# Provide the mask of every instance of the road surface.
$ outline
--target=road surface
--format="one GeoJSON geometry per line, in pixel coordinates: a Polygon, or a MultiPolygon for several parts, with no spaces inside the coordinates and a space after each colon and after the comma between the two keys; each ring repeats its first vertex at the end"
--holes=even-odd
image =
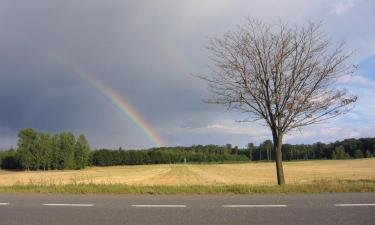
{"type": "Polygon", "coordinates": [[[335,224],[339,225],[350,224],[375,224],[375,193],[348,193],[344,194],[292,194],[242,195],[117,195],[66,195],[44,194],[0,194],[0,225],[73,225],[146,224],[171,224],[175,225],[206,224],[323,224],[335,224]]]}

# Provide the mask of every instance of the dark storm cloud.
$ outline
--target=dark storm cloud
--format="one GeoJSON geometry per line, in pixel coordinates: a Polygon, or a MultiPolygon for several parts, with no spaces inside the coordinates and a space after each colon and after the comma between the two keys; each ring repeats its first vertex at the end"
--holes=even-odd
{"type": "Polygon", "coordinates": [[[190,75],[194,69],[180,53],[163,37],[169,29],[165,25],[171,22],[164,18],[159,22],[151,20],[158,15],[149,10],[150,15],[145,15],[146,19],[136,14],[141,8],[134,2],[115,1],[110,4],[105,4],[101,1],[1,1],[0,6],[3,10],[0,16],[0,31],[2,37],[0,43],[0,60],[1,76],[0,103],[2,107],[0,114],[0,125],[14,131],[24,127],[33,127],[44,130],[53,131],[67,130],[104,132],[112,133],[125,128],[117,126],[116,120],[123,120],[127,127],[127,132],[137,129],[133,124],[104,98],[102,94],[78,74],[72,65],[59,63],[53,56],[60,57],[83,68],[92,75],[113,87],[129,99],[132,104],[155,126],[162,127],[162,124],[183,123],[177,114],[192,114],[198,110],[210,110],[201,100],[205,88],[195,87],[196,79],[190,75]],[[156,26],[149,26],[152,21],[156,26]]]}
{"type": "MultiPolygon", "coordinates": [[[[331,21],[341,20],[344,14],[341,9],[339,17],[330,11],[337,1],[268,1],[197,0],[181,1],[166,0],[154,1],[129,1],[69,0],[63,1],[43,0],[23,1],[0,1],[0,137],[0,149],[6,143],[13,143],[9,136],[16,137],[17,130],[24,127],[32,127],[48,131],[68,130],[87,134],[95,147],[146,147],[152,145],[142,132],[125,114],[121,112],[95,87],[77,72],[76,64],[93,76],[112,87],[128,99],[168,142],[174,144],[188,144],[212,142],[223,143],[219,140],[248,143],[245,133],[221,130],[215,139],[212,133],[221,128],[222,121],[242,119],[242,115],[227,113],[224,108],[203,103],[208,96],[204,83],[190,74],[207,74],[209,64],[208,53],[204,47],[208,37],[221,35],[244,21],[244,16],[249,15],[267,21],[271,21],[278,17],[288,20],[304,21],[311,18],[334,17],[331,21]],[[173,129],[183,129],[174,134],[173,129]],[[217,124],[206,130],[211,124],[217,124]],[[228,139],[224,138],[227,133],[228,139]]],[[[353,6],[344,13],[359,10],[353,0],[353,6]]],[[[328,22],[328,27],[334,29],[339,22],[328,22]]],[[[366,42],[359,38],[357,42],[375,44],[374,40],[366,42]]],[[[367,47],[369,54],[373,54],[375,47],[367,47]]],[[[372,10],[371,14],[366,12],[366,18],[373,18],[372,10]]],[[[368,1],[366,7],[370,10],[372,2],[368,1]]],[[[371,40],[373,32],[365,37],[371,40]]],[[[364,22],[357,17],[361,13],[356,13],[357,21],[364,22]]],[[[345,26],[358,26],[347,22],[345,26]]],[[[357,38],[354,31],[350,37],[357,38]]]]}

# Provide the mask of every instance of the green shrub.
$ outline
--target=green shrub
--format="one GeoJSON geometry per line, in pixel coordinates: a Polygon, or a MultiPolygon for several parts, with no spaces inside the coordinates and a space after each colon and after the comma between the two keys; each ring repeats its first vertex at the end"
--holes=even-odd
{"type": "Polygon", "coordinates": [[[359,158],[364,158],[363,152],[360,150],[355,150],[354,154],[354,158],[358,159],[359,158]]]}

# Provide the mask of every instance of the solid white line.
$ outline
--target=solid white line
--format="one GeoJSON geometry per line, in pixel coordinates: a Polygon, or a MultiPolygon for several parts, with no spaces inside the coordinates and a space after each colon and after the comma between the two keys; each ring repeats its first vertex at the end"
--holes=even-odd
{"type": "Polygon", "coordinates": [[[357,206],[375,206],[375,204],[334,204],[334,206],[344,207],[357,206]]]}
{"type": "Polygon", "coordinates": [[[156,207],[163,208],[163,207],[170,208],[183,208],[188,206],[185,205],[132,205],[132,207],[153,207],[158,208],[156,207]]]}
{"type": "Polygon", "coordinates": [[[42,204],[45,206],[66,206],[81,207],[91,207],[95,205],[91,204],[60,204],[50,203],[48,204],[42,204]]]}
{"type": "Polygon", "coordinates": [[[273,207],[285,207],[288,205],[222,205],[222,207],[233,208],[258,208],[273,207]]]}
{"type": "Polygon", "coordinates": [[[9,203],[0,203],[0,205],[9,205],[9,203]]]}

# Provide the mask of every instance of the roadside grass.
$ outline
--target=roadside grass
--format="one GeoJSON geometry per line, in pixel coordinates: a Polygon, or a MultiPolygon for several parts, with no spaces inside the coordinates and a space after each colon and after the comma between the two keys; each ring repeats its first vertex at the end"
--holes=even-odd
{"type": "Polygon", "coordinates": [[[286,194],[297,193],[325,193],[348,192],[375,192],[375,180],[316,180],[310,183],[294,184],[287,184],[283,186],[273,185],[250,185],[244,184],[222,185],[138,185],[114,184],[81,183],[59,184],[28,183],[26,184],[19,183],[8,186],[0,186],[0,192],[7,193],[43,193],[66,194],[148,194],[152,195],[159,194],[166,194],[170,195],[177,194],[261,194],[282,193],[286,194]]]}

